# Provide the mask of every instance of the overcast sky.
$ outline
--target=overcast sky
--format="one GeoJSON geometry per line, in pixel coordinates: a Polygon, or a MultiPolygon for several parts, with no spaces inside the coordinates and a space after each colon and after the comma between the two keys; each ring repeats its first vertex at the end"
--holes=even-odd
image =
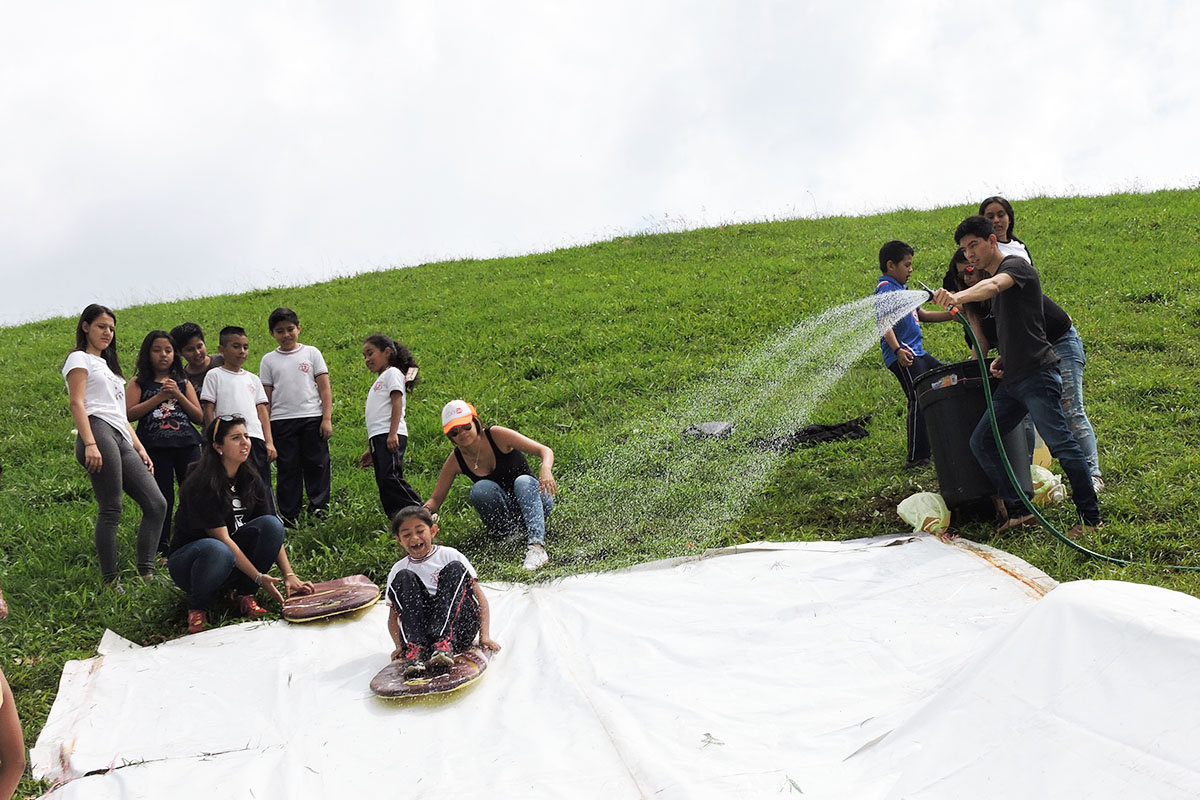
{"type": "Polygon", "coordinates": [[[0,256],[3,260],[0,324],[77,312],[90,301],[121,307],[139,302],[286,284],[453,257],[516,254],[643,231],[703,226],[738,220],[838,214],[968,202],[996,192],[1021,197],[1196,186],[1200,181],[1200,75],[1194,50],[1200,2],[1019,2],[978,6],[956,2],[562,2],[28,3],[0,0],[0,256]]]}

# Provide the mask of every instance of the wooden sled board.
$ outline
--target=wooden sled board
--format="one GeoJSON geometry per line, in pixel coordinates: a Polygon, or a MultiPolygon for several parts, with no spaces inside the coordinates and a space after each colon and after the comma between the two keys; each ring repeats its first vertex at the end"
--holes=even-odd
{"type": "Polygon", "coordinates": [[[283,618],[291,622],[308,622],[354,611],[373,605],[380,597],[380,590],[370,579],[362,575],[353,575],[345,577],[314,584],[314,591],[306,595],[296,595],[286,600],[283,606],[283,618]]]}
{"type": "Polygon", "coordinates": [[[406,680],[401,672],[402,661],[394,661],[383,668],[370,682],[371,691],[382,698],[395,699],[452,692],[476,681],[485,671],[493,653],[476,645],[454,656],[454,664],[446,671],[406,680]]]}

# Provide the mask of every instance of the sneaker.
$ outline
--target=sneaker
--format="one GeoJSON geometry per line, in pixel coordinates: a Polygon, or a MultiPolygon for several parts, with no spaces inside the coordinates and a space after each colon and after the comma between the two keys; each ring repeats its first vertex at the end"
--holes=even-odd
{"type": "Polygon", "coordinates": [[[241,615],[253,619],[258,619],[268,615],[267,611],[257,604],[255,597],[252,595],[239,595],[237,601],[237,607],[241,615]]]}
{"type": "Polygon", "coordinates": [[[197,609],[190,609],[187,616],[188,626],[188,634],[194,634],[199,633],[207,628],[206,611],[197,609]]]}
{"type": "Polygon", "coordinates": [[[534,543],[528,545],[523,563],[523,569],[530,571],[537,570],[548,562],[548,555],[543,545],[534,543]]]}
{"type": "Polygon", "coordinates": [[[151,571],[140,573],[140,577],[144,584],[149,584],[155,582],[156,578],[156,572],[152,570],[151,571]]]}
{"type": "Polygon", "coordinates": [[[424,674],[426,667],[422,660],[423,648],[419,645],[410,641],[405,647],[400,660],[402,663],[401,670],[405,679],[419,677],[424,674]]]}
{"type": "Polygon", "coordinates": [[[1098,476],[1092,476],[1092,480],[1094,491],[1098,494],[1104,490],[1105,486],[1103,481],[1101,477],[1097,475],[1098,476]]]}
{"type": "Polygon", "coordinates": [[[449,636],[434,643],[430,657],[426,661],[426,666],[430,668],[448,668],[452,667],[454,662],[451,644],[449,636]]]}

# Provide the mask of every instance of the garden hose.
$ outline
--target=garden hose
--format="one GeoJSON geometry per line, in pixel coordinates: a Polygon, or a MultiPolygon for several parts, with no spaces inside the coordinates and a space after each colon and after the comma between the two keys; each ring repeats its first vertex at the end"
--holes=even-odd
{"type": "MultiPolygon", "coordinates": [[[[1057,530],[1036,507],[1030,498],[1021,487],[1004,448],[1003,439],[996,420],[986,360],[968,319],[961,313],[959,308],[953,306],[950,310],[953,319],[963,325],[978,360],[988,415],[996,445],[1007,476],[1016,493],[1022,500],[1028,510],[1050,534],[1076,551],[1089,557],[1120,566],[1129,566],[1136,565],[1171,569],[1183,571],[1200,571],[1200,566],[1175,565],[1140,562],[1110,556],[1088,549],[1057,530]]],[[[919,285],[928,293],[931,301],[934,293],[924,284],[918,281],[919,285]]]]}

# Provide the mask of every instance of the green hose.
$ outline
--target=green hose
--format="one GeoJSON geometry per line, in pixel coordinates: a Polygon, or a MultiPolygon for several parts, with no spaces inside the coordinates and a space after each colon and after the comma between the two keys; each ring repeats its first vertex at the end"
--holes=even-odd
{"type": "MultiPolygon", "coordinates": [[[[1079,553],[1114,565],[1125,566],[1135,565],[1171,569],[1183,571],[1200,571],[1200,566],[1157,564],[1128,560],[1106,555],[1086,548],[1063,534],[1053,526],[1032,502],[1021,487],[1006,453],[1000,431],[996,420],[986,361],[969,321],[956,307],[950,311],[954,319],[964,326],[978,359],[982,384],[994,439],[1008,478],[1017,495],[1021,497],[1027,509],[1050,534],[1079,553]]],[[[921,284],[932,300],[933,292],[921,284]]]]}

